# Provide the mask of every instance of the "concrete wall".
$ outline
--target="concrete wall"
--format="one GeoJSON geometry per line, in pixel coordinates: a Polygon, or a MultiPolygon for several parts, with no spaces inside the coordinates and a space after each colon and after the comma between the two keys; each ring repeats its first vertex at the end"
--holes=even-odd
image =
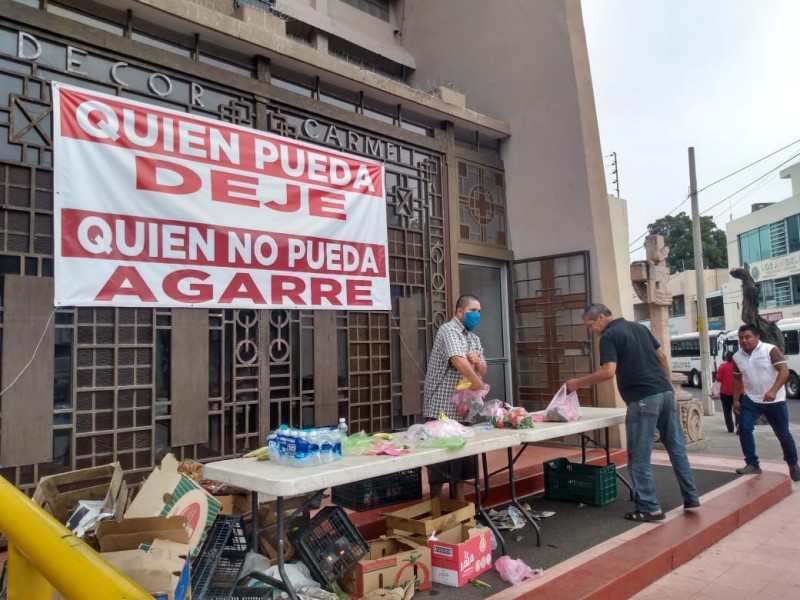
{"type": "Polygon", "coordinates": [[[503,144],[502,153],[506,168],[510,234],[515,258],[519,259],[586,250],[590,251],[593,300],[605,302],[617,315],[621,310],[620,289],[604,172],[583,24],[579,0],[504,0],[493,2],[482,0],[407,0],[403,30],[404,45],[413,52],[416,63],[414,84],[449,85],[466,94],[467,106],[510,123],[513,135],[503,144]]]}
{"type": "Polygon", "coordinates": [[[625,278],[625,273],[629,273],[631,260],[628,239],[629,241],[628,213],[626,200],[609,195],[608,199],[612,228],[612,236],[616,266],[619,276],[621,309],[619,314],[629,320],[634,320],[634,312],[633,307],[636,298],[630,278],[625,278]]]}

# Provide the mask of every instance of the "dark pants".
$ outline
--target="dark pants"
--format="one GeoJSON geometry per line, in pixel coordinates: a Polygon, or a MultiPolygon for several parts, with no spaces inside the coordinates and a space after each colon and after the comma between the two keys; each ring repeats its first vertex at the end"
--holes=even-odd
{"type": "Polygon", "coordinates": [[[448,483],[452,481],[469,481],[475,479],[477,475],[474,466],[474,457],[470,456],[451,460],[428,467],[428,481],[432,484],[443,483],[448,483]]]}
{"type": "Polygon", "coordinates": [[[772,428],[782,448],[784,459],[790,467],[798,463],[797,448],[789,428],[788,406],[785,401],[762,403],[755,403],[745,394],[740,399],[740,419],[741,423],[739,439],[746,463],[758,468],[760,464],[756,451],[754,436],[754,427],[759,416],[763,415],[772,428]]]}
{"type": "Polygon", "coordinates": [[[734,432],[734,425],[739,426],[739,415],[734,413],[733,412],[733,395],[720,394],[720,399],[722,406],[724,418],[728,432],[734,432]]]}

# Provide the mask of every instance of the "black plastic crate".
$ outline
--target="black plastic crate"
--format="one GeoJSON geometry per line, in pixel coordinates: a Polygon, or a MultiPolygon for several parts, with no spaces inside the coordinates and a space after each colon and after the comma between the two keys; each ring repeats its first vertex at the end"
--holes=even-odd
{"type": "Polygon", "coordinates": [[[231,599],[240,576],[243,563],[249,549],[248,539],[246,536],[241,517],[235,516],[218,515],[208,532],[206,539],[201,550],[191,565],[192,599],[203,600],[231,599]]]}
{"type": "Polygon", "coordinates": [[[251,587],[239,586],[234,589],[231,594],[221,595],[206,596],[204,600],[271,600],[273,596],[273,589],[269,587],[251,587]]]}
{"type": "Polygon", "coordinates": [[[369,553],[369,546],[342,508],[338,506],[328,506],[319,511],[311,520],[307,526],[288,535],[298,557],[309,569],[315,580],[329,585],[343,575],[369,553]]]}
{"type": "Polygon", "coordinates": [[[418,500],[422,498],[422,468],[415,468],[334,487],[332,489],[332,501],[336,504],[357,511],[363,511],[391,505],[402,502],[418,500]]]}

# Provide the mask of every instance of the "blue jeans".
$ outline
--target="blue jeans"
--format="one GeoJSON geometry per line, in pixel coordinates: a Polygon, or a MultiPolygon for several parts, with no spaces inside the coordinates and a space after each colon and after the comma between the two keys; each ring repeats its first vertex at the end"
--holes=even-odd
{"type": "Polygon", "coordinates": [[[785,401],[766,403],[755,403],[745,394],[740,399],[740,442],[746,463],[760,468],[759,460],[756,451],[754,436],[754,426],[759,416],[763,414],[773,430],[782,448],[784,459],[790,467],[798,462],[797,448],[789,429],[788,407],[785,401]]]}
{"type": "Polygon", "coordinates": [[[656,429],[668,454],[685,503],[696,504],[699,499],[686,449],[685,440],[673,391],[665,391],[628,404],[626,418],[628,468],[634,490],[634,501],[636,509],[643,512],[658,513],[661,509],[656,495],[652,472],[651,459],[656,429]]]}

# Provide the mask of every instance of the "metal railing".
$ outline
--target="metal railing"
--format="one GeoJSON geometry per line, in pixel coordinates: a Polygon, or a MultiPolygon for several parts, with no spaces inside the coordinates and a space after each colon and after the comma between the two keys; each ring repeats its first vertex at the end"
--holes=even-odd
{"type": "Polygon", "coordinates": [[[99,554],[6,480],[0,476],[0,529],[8,540],[8,546],[6,591],[8,600],[53,600],[53,587],[67,600],[85,600],[87,596],[109,600],[152,600],[152,596],[110,564],[99,554]]]}

